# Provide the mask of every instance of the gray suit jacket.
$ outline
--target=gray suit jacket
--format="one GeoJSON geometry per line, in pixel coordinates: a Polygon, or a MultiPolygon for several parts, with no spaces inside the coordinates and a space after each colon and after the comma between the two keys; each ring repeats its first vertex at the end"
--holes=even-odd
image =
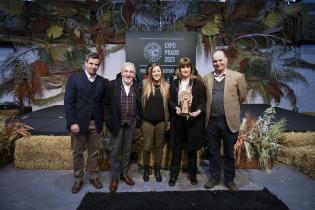
{"type": "MultiPolygon", "coordinates": [[[[240,104],[246,100],[246,93],[247,95],[246,86],[246,82],[244,77],[241,73],[234,71],[228,69],[226,73],[224,91],[224,107],[226,120],[229,127],[230,131],[234,133],[238,131],[240,126],[240,104]]],[[[212,96],[213,82],[214,77],[212,73],[208,73],[210,74],[205,75],[203,79],[206,90],[207,101],[206,106],[206,111],[205,128],[207,128],[211,111],[212,96]]]]}

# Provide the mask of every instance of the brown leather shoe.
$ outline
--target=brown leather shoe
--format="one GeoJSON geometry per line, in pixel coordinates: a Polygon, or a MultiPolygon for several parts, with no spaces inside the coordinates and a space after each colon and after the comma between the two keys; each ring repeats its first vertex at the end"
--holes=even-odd
{"type": "Polygon", "coordinates": [[[215,186],[219,184],[219,182],[213,179],[210,179],[205,183],[204,187],[207,189],[211,189],[215,187],[215,186]]]}
{"type": "Polygon", "coordinates": [[[126,184],[131,186],[135,185],[134,181],[127,175],[120,175],[120,180],[124,181],[126,184]]]}
{"type": "Polygon", "coordinates": [[[98,179],[100,178],[96,178],[94,179],[90,179],[89,182],[97,189],[101,189],[103,186],[100,180],[98,179]]]}
{"type": "Polygon", "coordinates": [[[80,180],[75,180],[74,184],[71,190],[72,193],[75,194],[79,192],[80,191],[83,184],[84,183],[80,180]]]}
{"type": "Polygon", "coordinates": [[[109,191],[112,192],[116,192],[116,191],[118,187],[118,180],[116,179],[112,179],[112,180],[109,186],[109,191]]]}
{"type": "Polygon", "coordinates": [[[235,183],[233,182],[235,181],[227,181],[229,182],[224,182],[224,185],[231,191],[238,191],[239,190],[235,183]]]}

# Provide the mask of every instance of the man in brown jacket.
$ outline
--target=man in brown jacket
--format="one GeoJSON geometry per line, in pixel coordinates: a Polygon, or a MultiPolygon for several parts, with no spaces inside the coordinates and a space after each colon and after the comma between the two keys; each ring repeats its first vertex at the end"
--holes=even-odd
{"type": "Polygon", "coordinates": [[[220,183],[220,174],[222,161],[220,156],[221,140],[222,139],[224,151],[223,165],[224,171],[224,184],[229,190],[234,191],[238,190],[238,189],[234,182],[235,170],[234,145],[237,139],[240,125],[240,104],[246,100],[246,82],[243,75],[240,73],[227,69],[227,62],[228,60],[223,50],[217,50],[212,55],[212,61],[215,70],[204,77],[204,82],[206,90],[207,101],[206,106],[206,115],[205,124],[207,139],[207,143],[209,154],[209,167],[211,176],[207,183],[203,186],[209,190],[220,183]]]}

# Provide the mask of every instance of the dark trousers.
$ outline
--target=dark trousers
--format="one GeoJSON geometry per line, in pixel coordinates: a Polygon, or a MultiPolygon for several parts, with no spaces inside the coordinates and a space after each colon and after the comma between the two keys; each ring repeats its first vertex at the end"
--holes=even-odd
{"type": "Polygon", "coordinates": [[[112,179],[118,179],[119,175],[122,174],[127,174],[129,168],[129,164],[131,151],[131,147],[133,138],[133,134],[136,124],[134,121],[131,125],[126,125],[121,127],[119,131],[117,136],[112,136],[111,141],[111,173],[112,179]]]}
{"type": "MultiPolygon", "coordinates": [[[[188,127],[188,122],[185,117],[180,117],[180,116],[176,118],[175,124],[176,128],[175,133],[175,142],[173,146],[172,144],[172,151],[171,167],[170,169],[172,178],[173,177],[177,177],[181,166],[182,155],[182,151],[185,143],[187,142],[188,132],[189,132],[188,127]]],[[[197,165],[197,150],[192,150],[188,148],[187,147],[188,167],[188,172],[191,174],[196,174],[198,170],[197,165]]]]}
{"type": "Polygon", "coordinates": [[[90,121],[87,135],[78,134],[70,133],[71,137],[71,144],[73,152],[73,161],[74,177],[77,179],[83,180],[84,172],[84,156],[83,154],[86,148],[85,146],[87,145],[88,156],[87,159],[87,169],[91,179],[97,178],[99,173],[98,161],[99,159],[100,139],[100,135],[96,130],[95,122],[94,121],[90,121]]]}
{"type": "Polygon", "coordinates": [[[234,133],[230,131],[226,121],[225,117],[210,117],[209,122],[207,129],[207,144],[209,152],[209,166],[211,178],[217,181],[221,180],[220,179],[220,174],[221,170],[222,160],[220,153],[221,145],[221,139],[223,143],[224,154],[223,161],[224,174],[224,178],[226,182],[233,181],[235,174],[235,166],[234,149],[234,145],[236,141],[238,136],[238,132],[234,133]]]}

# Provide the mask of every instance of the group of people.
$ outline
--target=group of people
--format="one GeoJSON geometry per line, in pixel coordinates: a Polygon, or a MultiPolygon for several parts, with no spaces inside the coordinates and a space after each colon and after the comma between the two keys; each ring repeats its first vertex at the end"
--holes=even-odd
{"type": "Polygon", "coordinates": [[[198,170],[197,157],[197,151],[206,144],[209,156],[210,177],[203,187],[210,189],[220,183],[220,175],[222,164],[224,171],[224,184],[232,191],[239,190],[234,182],[235,172],[234,145],[237,139],[240,122],[240,104],[246,99],[246,83],[243,75],[227,68],[228,60],[223,50],[217,50],[212,55],[212,61],[215,70],[202,78],[196,72],[191,60],[185,56],[178,61],[178,75],[169,85],[166,81],[163,72],[162,66],[157,63],[151,64],[146,77],[142,82],[136,81],[136,69],[133,63],[129,62],[124,63],[121,69],[121,76],[112,81],[95,74],[102,60],[97,53],[90,53],[86,56],[84,69],[81,73],[69,76],[66,87],[64,103],[67,126],[70,132],[73,152],[73,165],[75,181],[71,191],[75,193],[79,192],[83,184],[84,168],[84,161],[83,152],[87,147],[87,169],[90,183],[97,189],[104,187],[99,178],[98,160],[100,143],[100,135],[104,121],[111,134],[111,181],[109,185],[109,192],[116,192],[120,179],[132,187],[135,183],[128,173],[129,163],[133,133],[136,128],[141,128],[143,136],[143,181],[149,181],[151,154],[154,161],[154,175],[157,182],[162,182],[162,176],[160,171],[166,132],[169,133],[168,142],[171,147],[172,154],[170,170],[169,186],[175,186],[180,170],[183,150],[187,151],[189,179],[192,185],[198,184],[197,175],[198,170]],[[223,163],[220,155],[221,139],[223,143],[224,152],[223,163]]]}

